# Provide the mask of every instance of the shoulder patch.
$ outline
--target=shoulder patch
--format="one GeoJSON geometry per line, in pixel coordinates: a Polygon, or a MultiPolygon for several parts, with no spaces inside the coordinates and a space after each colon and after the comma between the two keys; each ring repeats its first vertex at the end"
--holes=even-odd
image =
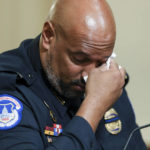
{"type": "Polygon", "coordinates": [[[10,129],[16,126],[20,123],[22,116],[23,105],[22,104],[17,98],[10,95],[4,94],[2,95],[0,95],[0,130],[5,130],[10,129]]]}

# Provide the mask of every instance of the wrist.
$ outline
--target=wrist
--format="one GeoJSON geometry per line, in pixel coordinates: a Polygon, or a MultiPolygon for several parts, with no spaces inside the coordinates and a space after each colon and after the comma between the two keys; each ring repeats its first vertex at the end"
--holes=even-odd
{"type": "Polygon", "coordinates": [[[101,119],[102,119],[105,112],[106,111],[104,106],[102,104],[98,104],[97,106],[96,100],[92,97],[93,98],[87,97],[86,97],[80,107],[77,113],[76,112],[76,116],[79,116],[83,118],[89,123],[93,130],[95,132],[98,125],[101,119]]]}

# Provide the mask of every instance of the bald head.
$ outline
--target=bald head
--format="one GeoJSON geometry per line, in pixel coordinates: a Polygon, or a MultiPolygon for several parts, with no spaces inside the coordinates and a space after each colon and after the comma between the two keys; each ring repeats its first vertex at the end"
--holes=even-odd
{"type": "Polygon", "coordinates": [[[81,79],[83,79],[83,76],[88,74],[92,69],[101,65],[106,62],[108,58],[112,53],[115,41],[116,32],[114,19],[110,8],[105,0],[55,0],[51,8],[48,18],[43,27],[40,42],[40,52],[41,62],[43,66],[44,70],[51,85],[62,95],[68,98],[78,98],[83,96],[84,91],[81,79]],[[74,85],[80,85],[77,87],[74,85]]]}
{"type": "Polygon", "coordinates": [[[105,0],[58,0],[54,0],[53,5],[52,5],[49,13],[48,20],[50,20],[56,24],[61,26],[66,32],[70,32],[71,30],[71,34],[85,34],[86,37],[87,35],[89,39],[95,38],[101,36],[105,39],[110,38],[110,36],[115,39],[116,30],[115,28],[115,24],[111,9],[105,0]]]}

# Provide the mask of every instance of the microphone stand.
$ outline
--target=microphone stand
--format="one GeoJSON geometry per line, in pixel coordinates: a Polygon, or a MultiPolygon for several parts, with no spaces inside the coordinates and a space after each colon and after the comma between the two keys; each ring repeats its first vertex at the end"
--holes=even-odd
{"type": "Polygon", "coordinates": [[[141,129],[145,128],[150,127],[150,124],[146,124],[148,125],[144,125],[136,128],[131,132],[129,137],[125,145],[123,150],[126,150],[129,143],[131,139],[131,138],[135,132],[141,129]]]}

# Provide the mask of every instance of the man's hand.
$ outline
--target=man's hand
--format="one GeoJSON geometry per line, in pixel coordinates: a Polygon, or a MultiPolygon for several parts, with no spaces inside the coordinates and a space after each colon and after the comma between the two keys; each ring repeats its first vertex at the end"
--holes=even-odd
{"type": "Polygon", "coordinates": [[[122,92],[122,89],[124,85],[125,74],[125,70],[123,68],[119,69],[119,66],[112,60],[110,65],[110,69],[108,70],[106,69],[106,65],[104,65],[98,68],[93,69],[90,73],[89,73],[87,82],[86,87],[85,99],[84,100],[76,115],[82,117],[88,121],[94,131],[95,131],[99,122],[102,118],[104,114],[114,103],[120,96],[122,92]]]}

